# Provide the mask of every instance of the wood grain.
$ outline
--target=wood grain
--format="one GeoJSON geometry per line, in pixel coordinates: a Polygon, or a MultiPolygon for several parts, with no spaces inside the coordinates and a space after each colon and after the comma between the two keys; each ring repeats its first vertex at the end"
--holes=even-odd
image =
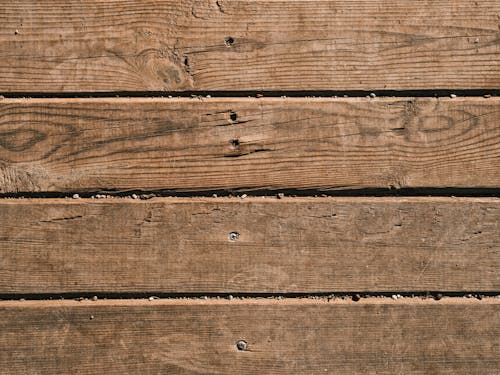
{"type": "Polygon", "coordinates": [[[201,191],[221,189],[327,189],[434,187],[500,187],[500,98],[471,98],[439,99],[421,98],[333,99],[298,98],[288,99],[223,98],[201,99],[115,99],[0,99],[0,192],[72,192],[108,190],[156,190],[201,191]]]}
{"type": "Polygon", "coordinates": [[[284,374],[387,375],[399,374],[496,375],[500,366],[500,301],[491,299],[471,303],[461,298],[436,301],[378,301],[374,299],[361,302],[328,302],[309,300],[276,301],[262,300],[238,301],[167,301],[41,302],[0,302],[0,358],[3,374],[205,374],[284,374]],[[239,351],[234,344],[239,340],[247,341],[247,350],[239,351]]]}
{"type": "Polygon", "coordinates": [[[93,200],[47,199],[0,201],[0,294],[71,293],[121,293],[125,292],[164,293],[302,293],[352,291],[388,292],[399,291],[500,291],[500,199],[494,198],[272,198],[158,198],[147,201],[128,199],[93,200]],[[229,237],[233,231],[237,238],[229,237]]]}
{"type": "Polygon", "coordinates": [[[279,90],[474,89],[498,89],[500,85],[499,30],[500,2],[496,0],[362,0],[358,1],[190,0],[125,0],[105,1],[53,0],[49,4],[33,0],[13,1],[1,0],[0,5],[0,92],[81,92],[104,91],[265,90],[279,90]]]}

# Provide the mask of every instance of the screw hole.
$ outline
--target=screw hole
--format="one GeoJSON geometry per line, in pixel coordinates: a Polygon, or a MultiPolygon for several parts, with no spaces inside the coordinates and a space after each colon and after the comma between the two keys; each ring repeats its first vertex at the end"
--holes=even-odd
{"type": "Polygon", "coordinates": [[[248,347],[248,343],[244,340],[238,340],[236,343],[236,348],[240,351],[246,351],[248,347]]]}
{"type": "Polygon", "coordinates": [[[241,142],[237,139],[232,139],[231,141],[231,145],[236,148],[239,147],[240,143],[241,142]]]}
{"type": "Polygon", "coordinates": [[[235,112],[231,112],[230,115],[230,120],[234,122],[236,122],[238,117],[238,116],[235,112]]]}
{"type": "Polygon", "coordinates": [[[234,39],[230,36],[226,38],[225,41],[226,46],[232,46],[234,43],[234,39]]]}
{"type": "Polygon", "coordinates": [[[231,232],[229,235],[229,239],[232,241],[236,241],[239,237],[239,233],[237,232],[231,232]]]}

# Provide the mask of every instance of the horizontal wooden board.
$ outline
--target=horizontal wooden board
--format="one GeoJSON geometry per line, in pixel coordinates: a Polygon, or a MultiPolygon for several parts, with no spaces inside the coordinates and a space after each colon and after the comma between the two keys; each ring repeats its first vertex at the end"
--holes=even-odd
{"type": "Polygon", "coordinates": [[[0,358],[3,374],[207,374],[283,374],[388,375],[399,374],[496,375],[500,366],[500,301],[492,299],[472,302],[461,299],[436,301],[402,301],[330,302],[305,300],[279,301],[260,300],[240,301],[160,301],[48,302],[0,302],[0,358]],[[247,341],[246,350],[237,350],[236,343],[240,340],[247,341]]]}
{"type": "Polygon", "coordinates": [[[122,292],[177,293],[298,293],[352,291],[500,291],[500,199],[494,198],[239,198],[157,198],[147,201],[128,199],[93,200],[75,199],[1,200],[0,205],[0,294],[23,293],[118,293],[122,292]]]}
{"type": "Polygon", "coordinates": [[[471,1],[467,0],[361,0],[357,1],[303,0],[294,1],[244,0],[126,0],[104,1],[54,0],[50,4],[33,0],[15,1],[1,0],[0,8],[0,92],[76,92],[109,91],[256,90],[443,89],[498,89],[500,81],[499,34],[500,1],[496,0],[471,1]]]}
{"type": "Polygon", "coordinates": [[[139,189],[144,190],[166,189],[195,191],[221,189],[323,189],[434,187],[500,187],[500,98],[468,98],[445,99],[423,98],[338,99],[300,98],[283,99],[227,98],[193,99],[115,99],[0,99],[0,192],[78,191],[119,190],[139,189]]]}

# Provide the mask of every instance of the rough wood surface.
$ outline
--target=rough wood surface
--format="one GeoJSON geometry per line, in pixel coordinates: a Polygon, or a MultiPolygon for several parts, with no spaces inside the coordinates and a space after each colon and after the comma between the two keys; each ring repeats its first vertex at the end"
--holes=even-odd
{"type": "Polygon", "coordinates": [[[41,2],[33,0],[13,1],[1,0],[0,5],[0,92],[61,92],[177,90],[254,90],[437,89],[498,89],[500,84],[499,31],[500,2],[496,0],[431,0],[290,1],[250,0],[245,1],[213,0],[119,0],[113,1],[91,0],[86,1],[72,0],[41,2]]]}
{"type": "Polygon", "coordinates": [[[330,198],[232,198],[159,198],[148,201],[125,199],[100,200],[50,199],[0,201],[0,294],[17,293],[93,293],[102,292],[227,293],[244,292],[261,293],[363,291],[500,291],[500,198],[330,198]]]}
{"type": "Polygon", "coordinates": [[[390,375],[397,374],[496,375],[500,366],[500,301],[491,299],[472,302],[461,299],[434,301],[391,301],[329,302],[305,300],[279,301],[260,300],[242,301],[166,301],[42,302],[0,302],[0,358],[3,374],[205,374],[281,374],[390,375]],[[247,350],[238,350],[235,344],[239,339],[247,342],[247,350]]]}
{"type": "Polygon", "coordinates": [[[220,189],[323,189],[433,187],[500,187],[500,98],[471,98],[439,99],[420,98],[342,99],[297,98],[287,99],[214,98],[210,99],[115,99],[0,99],[0,192],[83,191],[140,189],[145,190],[165,189],[194,191],[220,189]]]}

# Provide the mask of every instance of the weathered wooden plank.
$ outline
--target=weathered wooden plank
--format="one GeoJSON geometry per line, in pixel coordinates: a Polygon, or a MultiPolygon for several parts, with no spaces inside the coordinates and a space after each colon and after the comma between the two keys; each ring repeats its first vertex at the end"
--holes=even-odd
{"type": "Polygon", "coordinates": [[[148,190],[165,189],[194,191],[220,189],[325,189],[429,187],[500,187],[500,98],[468,98],[444,99],[425,98],[337,99],[294,98],[290,99],[221,98],[205,99],[115,99],[0,99],[0,192],[74,191],[121,190],[135,189],[148,190]]]}
{"type": "Polygon", "coordinates": [[[298,300],[188,301],[157,301],[49,302],[0,302],[0,358],[3,374],[146,374],[331,374],[342,375],[373,374],[382,375],[402,374],[495,375],[500,367],[500,301],[492,299],[471,302],[461,298],[436,301],[391,301],[372,299],[361,302],[298,300]],[[238,350],[235,344],[240,340],[247,341],[246,350],[238,350]]]}
{"type": "Polygon", "coordinates": [[[498,89],[500,84],[499,29],[500,2],[496,0],[439,0],[284,1],[254,0],[238,1],[220,0],[132,0],[102,1],[57,0],[46,3],[32,0],[12,1],[1,0],[0,5],[0,92],[61,92],[177,90],[254,90],[437,89],[498,89]]]}
{"type": "Polygon", "coordinates": [[[63,199],[0,200],[0,294],[132,292],[195,293],[262,293],[364,291],[500,291],[500,198],[246,198],[158,198],[147,201],[128,199],[90,200],[63,199]]]}

